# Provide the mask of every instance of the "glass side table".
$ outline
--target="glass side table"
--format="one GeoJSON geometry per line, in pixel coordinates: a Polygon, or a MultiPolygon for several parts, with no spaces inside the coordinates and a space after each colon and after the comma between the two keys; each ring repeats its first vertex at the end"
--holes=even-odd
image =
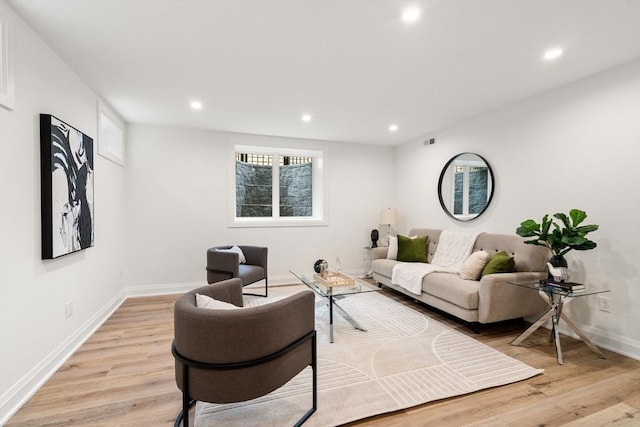
{"type": "Polygon", "coordinates": [[[551,318],[552,324],[551,338],[554,342],[558,364],[562,365],[563,361],[558,326],[560,319],[564,320],[565,322],[587,346],[601,358],[606,358],[604,354],[600,351],[572,321],[563,311],[563,306],[567,304],[575,298],[610,292],[610,290],[600,290],[587,288],[584,290],[573,292],[547,286],[538,282],[528,282],[524,283],[506,282],[512,285],[526,288],[537,291],[541,298],[545,300],[550,308],[534,323],[511,343],[511,345],[518,345],[551,318]]]}

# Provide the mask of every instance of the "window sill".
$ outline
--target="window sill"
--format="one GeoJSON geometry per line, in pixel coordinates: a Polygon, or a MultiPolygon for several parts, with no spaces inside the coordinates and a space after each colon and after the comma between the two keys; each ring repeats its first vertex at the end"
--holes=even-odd
{"type": "Polygon", "coordinates": [[[280,227],[319,227],[328,226],[328,221],[320,219],[276,219],[278,220],[270,219],[242,218],[237,218],[229,222],[228,227],[231,228],[257,228],[280,227]]]}

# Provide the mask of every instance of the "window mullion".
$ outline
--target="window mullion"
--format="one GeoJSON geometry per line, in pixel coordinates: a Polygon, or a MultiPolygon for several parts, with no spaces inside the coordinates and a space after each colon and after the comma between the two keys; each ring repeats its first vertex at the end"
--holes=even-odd
{"type": "Polygon", "coordinates": [[[463,214],[468,216],[469,212],[469,198],[470,176],[470,165],[464,165],[463,186],[463,214]]]}
{"type": "Polygon", "coordinates": [[[280,153],[273,153],[272,158],[272,217],[277,221],[280,217],[280,168],[279,161],[280,153]]]}

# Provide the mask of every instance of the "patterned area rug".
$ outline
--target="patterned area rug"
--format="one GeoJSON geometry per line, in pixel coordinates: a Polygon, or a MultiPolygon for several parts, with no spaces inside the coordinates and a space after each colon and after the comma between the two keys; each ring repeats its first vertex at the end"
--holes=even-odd
{"type": "MultiPolygon", "coordinates": [[[[543,372],[493,349],[382,294],[375,292],[350,296],[338,303],[368,331],[357,331],[334,310],[334,344],[329,344],[328,307],[324,304],[316,307],[316,327],[318,334],[318,410],[304,426],[334,426],[379,414],[398,410],[441,399],[524,380],[543,372]]],[[[195,426],[292,426],[311,405],[311,368],[306,369],[282,388],[266,396],[242,403],[220,405],[197,402],[195,426]]],[[[268,300],[283,298],[285,293],[297,292],[305,287],[284,287],[269,293],[282,293],[268,300]]],[[[265,298],[245,297],[245,304],[249,306],[266,302],[265,298]]]]}

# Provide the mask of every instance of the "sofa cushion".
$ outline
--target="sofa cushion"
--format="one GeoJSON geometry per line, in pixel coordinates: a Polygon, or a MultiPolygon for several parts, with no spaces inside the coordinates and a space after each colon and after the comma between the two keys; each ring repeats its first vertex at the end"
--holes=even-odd
{"type": "Polygon", "coordinates": [[[433,273],[426,276],[423,280],[422,290],[424,292],[469,310],[474,310],[478,309],[479,301],[479,291],[480,281],[465,280],[461,278],[456,274],[446,273],[433,273]]]}
{"type": "Polygon", "coordinates": [[[509,273],[515,271],[515,263],[514,259],[505,252],[501,251],[496,253],[492,255],[488,262],[482,271],[481,277],[488,274],[501,273],[509,273]]]}
{"type": "Polygon", "coordinates": [[[236,306],[233,304],[215,299],[208,296],[196,293],[196,306],[199,308],[212,309],[223,310],[236,309],[240,309],[241,307],[236,306]]]}
{"type": "Polygon", "coordinates": [[[263,267],[255,265],[242,264],[238,266],[239,273],[239,277],[242,277],[243,281],[243,286],[249,284],[265,279],[265,271],[263,267]]]}
{"type": "Polygon", "coordinates": [[[239,257],[239,263],[241,264],[245,264],[246,260],[245,256],[243,252],[239,247],[235,245],[228,249],[222,249],[218,248],[214,250],[221,252],[225,252],[238,253],[239,257]]]}
{"type": "Polygon", "coordinates": [[[398,246],[398,241],[397,236],[388,236],[388,244],[387,257],[385,258],[392,260],[396,260],[397,258],[398,246]]]}
{"type": "Polygon", "coordinates": [[[400,235],[398,235],[398,249],[397,260],[405,262],[420,262],[427,263],[427,246],[428,236],[412,238],[400,235]]]}
{"type": "MultiPolygon", "coordinates": [[[[427,247],[427,262],[430,263],[434,256],[436,251],[440,235],[442,230],[431,229],[417,228],[409,229],[408,236],[429,236],[427,247]]],[[[530,244],[526,246],[531,246],[530,244]]]]}
{"type": "Polygon", "coordinates": [[[372,271],[379,275],[384,276],[390,279],[392,276],[393,267],[399,262],[395,260],[385,259],[377,259],[372,261],[372,271]]]}
{"type": "Polygon", "coordinates": [[[510,235],[487,233],[480,233],[476,241],[473,251],[484,250],[492,254],[497,252],[504,251],[511,256],[513,256],[516,266],[516,271],[523,272],[533,271],[538,272],[545,271],[546,263],[549,257],[549,251],[546,247],[527,244],[524,243],[524,239],[516,235],[510,235]]]}
{"type": "Polygon", "coordinates": [[[488,262],[490,258],[489,253],[485,251],[478,251],[471,254],[463,263],[461,267],[459,272],[459,276],[463,279],[468,280],[479,280],[482,272],[484,268],[488,262]]]}

